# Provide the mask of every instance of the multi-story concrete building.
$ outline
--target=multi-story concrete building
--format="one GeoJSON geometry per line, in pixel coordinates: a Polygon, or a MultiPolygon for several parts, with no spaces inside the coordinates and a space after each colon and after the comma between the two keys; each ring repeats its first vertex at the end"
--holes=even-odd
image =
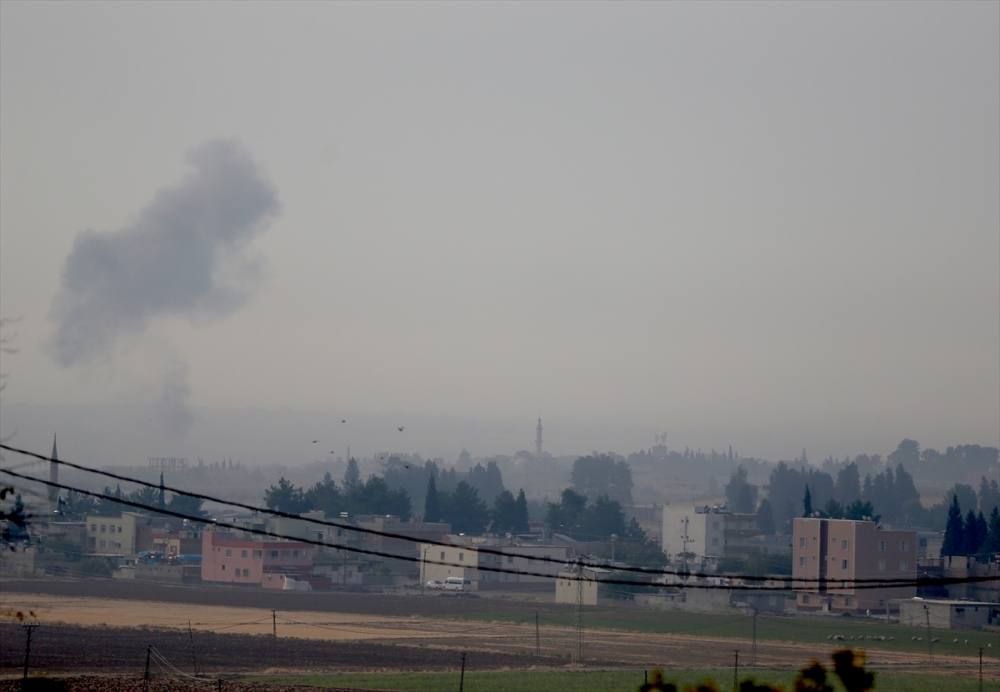
{"type": "Polygon", "coordinates": [[[204,531],[202,535],[202,550],[201,577],[203,581],[258,585],[270,588],[283,588],[283,577],[287,575],[297,578],[308,577],[311,570],[314,548],[311,544],[289,541],[258,541],[242,539],[233,533],[204,531]]]}
{"type": "Polygon", "coordinates": [[[916,595],[916,586],[879,587],[878,580],[916,579],[917,535],[915,531],[893,530],[880,530],[874,522],[815,518],[796,518],[794,522],[792,547],[794,588],[797,609],[845,612],[871,611],[884,613],[893,599],[911,598],[916,595]]]}
{"type": "Polygon", "coordinates": [[[136,539],[140,528],[149,525],[151,517],[131,512],[123,512],[118,516],[90,516],[86,517],[87,533],[87,552],[93,554],[119,556],[130,556],[136,554],[136,539]]]}
{"type": "Polygon", "coordinates": [[[668,558],[676,562],[684,561],[706,563],[706,567],[713,568],[719,558],[731,556],[744,557],[760,549],[751,540],[760,533],[757,524],[757,515],[732,513],[721,507],[669,505],[663,508],[663,538],[662,549],[668,558]]]}

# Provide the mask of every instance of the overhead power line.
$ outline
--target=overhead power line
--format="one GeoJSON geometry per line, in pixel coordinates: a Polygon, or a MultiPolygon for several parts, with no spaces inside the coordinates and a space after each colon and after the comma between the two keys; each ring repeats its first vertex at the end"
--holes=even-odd
{"type": "MultiPolygon", "coordinates": [[[[411,562],[420,562],[421,558],[331,543],[282,534],[277,534],[258,529],[246,528],[213,520],[206,522],[218,527],[243,531],[247,533],[369,555],[411,562]]],[[[856,585],[852,588],[861,589],[923,585],[938,585],[995,581],[1000,577],[965,577],[961,578],[926,578],[856,585]]],[[[729,589],[747,591],[763,591],[790,590],[790,586],[759,586],[743,584],[678,584],[672,586],[697,589],[729,589]]],[[[572,580],[583,579],[579,574],[566,574],[559,576],[550,574],[517,569],[490,567],[478,564],[475,568],[482,571],[539,577],[550,579],[560,578],[572,580]]],[[[202,518],[170,510],[162,510],[147,504],[122,499],[115,502],[140,509],[152,510],[164,515],[201,522],[202,518]]],[[[73,490],[92,497],[101,497],[98,493],[17,473],[0,469],[3,472],[15,477],[67,490],[73,490]]],[[[645,582],[608,578],[599,580],[602,584],[615,585],[642,586],[657,588],[665,585],[645,582]]],[[[426,560],[427,563],[445,566],[468,567],[464,564],[436,560],[426,560]]]]}
{"type": "MultiPolygon", "coordinates": [[[[0,469],[4,473],[21,479],[102,499],[111,499],[116,503],[165,515],[266,537],[283,539],[360,554],[426,564],[460,567],[468,565],[404,555],[287,535],[204,518],[122,498],[109,498],[103,494],[31,476],[6,469],[0,469]]],[[[788,590],[795,585],[833,585],[832,589],[845,588],[865,589],[872,588],[898,588],[917,585],[940,585],[994,581],[1000,581],[1000,576],[979,577],[898,579],[804,579],[788,577],[765,577],[772,585],[694,584],[674,584],[668,585],[688,588],[758,590],[765,591],[788,590]],[[775,586],[772,582],[779,582],[783,586],[775,586]]],[[[260,508],[219,498],[162,486],[165,490],[205,500],[271,515],[407,541],[453,548],[460,546],[442,541],[417,539],[407,535],[375,530],[361,529],[357,526],[309,518],[266,508],[260,508]]],[[[86,467],[0,444],[0,448],[69,466],[81,470],[159,489],[160,485],[86,467]]],[[[630,567],[621,567],[614,570],[654,576],[676,576],[718,578],[719,574],[683,573],[673,570],[630,567]]],[[[558,578],[552,574],[476,564],[475,569],[487,572],[512,574],[553,579],[558,578]]],[[[665,585],[627,580],[601,579],[601,583],[656,587],[665,585]]],[[[502,556],[511,554],[486,546],[468,546],[478,552],[502,556]]],[[[549,558],[548,563],[577,567],[581,561],[576,559],[564,560],[549,558]]],[[[765,578],[757,575],[727,575],[727,579],[738,579],[760,581],[765,578]]],[[[581,579],[580,575],[571,574],[560,578],[581,579]]]]}

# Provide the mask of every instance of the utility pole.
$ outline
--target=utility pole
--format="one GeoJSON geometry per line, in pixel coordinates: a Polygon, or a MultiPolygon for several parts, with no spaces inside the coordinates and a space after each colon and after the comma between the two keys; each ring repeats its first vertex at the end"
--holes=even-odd
{"type": "Polygon", "coordinates": [[[738,672],[738,659],[739,649],[734,650],[735,656],[734,667],[733,692],[737,692],[738,688],[737,684],[738,672]]]}
{"type": "Polygon", "coordinates": [[[929,609],[927,605],[924,605],[925,614],[926,618],[927,630],[928,648],[928,652],[929,662],[933,663],[932,643],[931,630],[930,620],[929,615],[929,609]]]}
{"type": "Polygon", "coordinates": [[[423,550],[421,565],[421,596],[425,596],[426,586],[426,556],[428,551],[432,546],[428,544],[423,550]]]}
{"type": "Polygon", "coordinates": [[[39,626],[39,623],[35,622],[27,622],[22,624],[26,633],[26,644],[23,671],[23,684],[26,684],[29,669],[30,647],[33,630],[39,626]]]}
{"type": "Polygon", "coordinates": [[[191,651],[194,670],[194,674],[197,678],[198,672],[195,654],[195,650],[193,638],[193,633],[191,625],[191,621],[189,619],[189,636],[191,647],[191,651]]]}
{"type": "Polygon", "coordinates": [[[277,634],[276,629],[276,610],[271,609],[272,614],[273,636],[273,643],[276,647],[277,634]]]}
{"type": "Polygon", "coordinates": [[[756,659],[757,647],[756,622],[757,614],[758,612],[756,607],[752,605],[753,611],[753,622],[752,620],[753,640],[752,649],[751,666],[756,667],[757,663],[756,659]]]}
{"type": "Polygon", "coordinates": [[[983,647],[979,647],[979,692],[982,692],[983,688],[983,647]]]}
{"type": "Polygon", "coordinates": [[[537,609],[535,612],[536,648],[536,659],[540,658],[540,640],[539,621],[539,617],[537,609]]]}
{"type": "Polygon", "coordinates": [[[461,652],[461,664],[460,687],[460,692],[464,692],[464,676],[466,657],[466,652],[461,652]]]}
{"type": "Polygon", "coordinates": [[[583,657],[583,603],[584,571],[583,564],[581,561],[578,565],[577,577],[578,581],[577,598],[576,638],[574,649],[575,658],[577,663],[582,663],[583,657]]]}
{"type": "Polygon", "coordinates": [[[149,688],[150,666],[151,651],[152,647],[151,645],[147,645],[147,654],[143,679],[143,692],[148,692],[149,688]]]}

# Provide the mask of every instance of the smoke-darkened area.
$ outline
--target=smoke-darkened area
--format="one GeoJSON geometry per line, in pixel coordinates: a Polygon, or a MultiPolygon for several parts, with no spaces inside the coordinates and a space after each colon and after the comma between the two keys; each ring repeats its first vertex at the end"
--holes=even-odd
{"type": "MultiPolygon", "coordinates": [[[[131,224],[111,232],[88,230],[78,233],[62,269],[61,288],[52,305],[49,317],[58,325],[48,345],[55,362],[65,367],[112,361],[116,347],[123,338],[141,335],[154,318],[171,315],[202,320],[228,316],[245,304],[260,284],[262,273],[261,260],[251,251],[250,242],[265,230],[280,207],[276,189],[239,141],[219,138],[189,151],[185,160],[194,170],[177,185],[159,190],[131,224]]],[[[184,434],[195,420],[188,406],[188,364],[176,357],[162,375],[156,416],[171,434],[184,434]]]]}
{"type": "Polygon", "coordinates": [[[132,224],[112,232],[84,231],[78,234],[62,269],[62,284],[49,315],[58,325],[50,344],[53,358],[64,367],[110,358],[120,337],[143,332],[151,319],[162,315],[225,316],[242,307],[260,281],[260,265],[249,251],[249,243],[266,228],[268,220],[278,211],[277,192],[240,143],[233,140],[216,140],[189,151],[186,160],[195,170],[178,185],[160,190],[132,224]]]}

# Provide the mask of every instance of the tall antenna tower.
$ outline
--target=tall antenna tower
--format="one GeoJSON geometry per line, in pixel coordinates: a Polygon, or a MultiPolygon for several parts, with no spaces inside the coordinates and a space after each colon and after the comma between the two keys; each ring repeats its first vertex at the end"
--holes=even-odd
{"type": "Polygon", "coordinates": [[[542,455],[542,433],[543,429],[540,417],[539,417],[537,426],[536,431],[536,439],[535,443],[536,449],[536,457],[540,458],[542,455]]]}

